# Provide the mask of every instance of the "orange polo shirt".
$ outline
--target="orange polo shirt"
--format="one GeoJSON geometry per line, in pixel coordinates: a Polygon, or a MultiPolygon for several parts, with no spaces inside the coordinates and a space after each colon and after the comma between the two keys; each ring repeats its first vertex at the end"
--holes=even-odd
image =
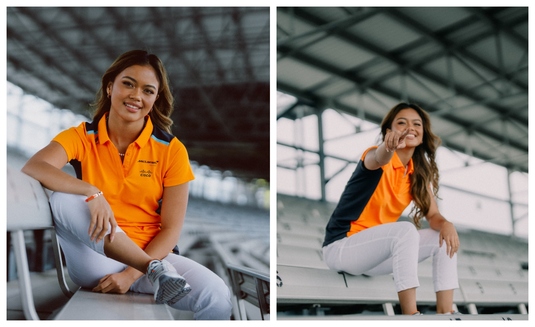
{"type": "Polygon", "coordinates": [[[368,170],[364,165],[364,159],[366,155],[374,146],[365,151],[354,172],[347,184],[335,209],[327,225],[324,246],[342,238],[348,237],[365,229],[382,224],[397,221],[412,200],[410,192],[410,176],[414,170],[412,158],[408,163],[407,170],[395,151],[390,162],[376,170],[368,170]]]}
{"type": "Polygon", "coordinates": [[[160,229],[161,220],[159,210],[164,187],[176,186],[193,180],[194,176],[190,165],[187,151],[183,144],[174,136],[154,126],[148,116],[144,129],[138,138],[127,149],[122,163],[118,151],[107,135],[106,115],[97,123],[84,123],[66,130],[57,135],[53,140],[62,145],[66,152],[69,160],[75,169],[77,177],[99,188],[110,205],[114,213],[117,223],[130,238],[143,249],[156,236],[160,229]]]}

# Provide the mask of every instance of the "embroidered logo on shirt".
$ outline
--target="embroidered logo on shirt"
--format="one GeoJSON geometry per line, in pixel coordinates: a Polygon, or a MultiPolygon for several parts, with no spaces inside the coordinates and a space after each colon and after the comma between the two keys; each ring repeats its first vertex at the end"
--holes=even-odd
{"type": "Polygon", "coordinates": [[[138,159],[138,163],[143,163],[147,164],[154,165],[158,164],[158,161],[153,161],[140,159],[139,161],[138,159]]]}
{"type": "Polygon", "coordinates": [[[151,177],[152,175],[152,171],[150,170],[141,170],[140,173],[140,177],[151,177]]]}

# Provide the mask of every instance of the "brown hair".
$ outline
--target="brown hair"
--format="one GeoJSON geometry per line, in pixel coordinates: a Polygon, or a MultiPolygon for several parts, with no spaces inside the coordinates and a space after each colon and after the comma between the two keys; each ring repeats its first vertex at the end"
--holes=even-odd
{"type": "Polygon", "coordinates": [[[432,132],[430,118],[427,112],[417,105],[408,103],[400,103],[394,106],[384,118],[381,124],[381,132],[383,140],[386,134],[387,130],[392,128],[392,124],[395,117],[401,110],[410,108],[416,111],[421,118],[424,132],[422,140],[422,144],[416,147],[412,157],[414,166],[414,171],[411,177],[411,193],[415,205],[411,212],[415,225],[420,228],[420,221],[428,212],[431,205],[428,188],[431,184],[434,196],[438,198],[439,180],[439,173],[435,158],[436,151],[441,143],[440,138],[432,132]]]}
{"type": "Polygon", "coordinates": [[[101,82],[101,87],[97,93],[95,103],[92,105],[95,109],[93,120],[97,122],[111,109],[111,101],[107,96],[107,87],[111,81],[112,84],[118,74],[127,68],[134,65],[147,66],[151,66],[154,70],[159,81],[158,96],[149,115],[154,125],[171,134],[171,127],[173,122],[170,117],[173,111],[174,99],[170,89],[167,73],[160,59],[155,55],[143,50],[131,50],[119,56],[106,71],[102,77],[101,82]]]}

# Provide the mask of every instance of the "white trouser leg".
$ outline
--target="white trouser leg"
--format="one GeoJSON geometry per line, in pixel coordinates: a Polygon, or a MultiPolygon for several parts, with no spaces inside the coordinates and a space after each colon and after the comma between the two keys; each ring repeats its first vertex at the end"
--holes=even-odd
{"type": "Polygon", "coordinates": [[[417,263],[433,255],[433,276],[435,291],[446,290],[458,288],[456,255],[452,258],[447,257],[445,245],[439,248],[438,232],[428,229],[417,231],[412,223],[406,222],[397,222],[373,227],[328,245],[324,249],[324,260],[330,269],[341,271],[356,275],[363,274],[372,276],[379,275],[393,274],[397,292],[419,286],[417,268],[417,263]]]}
{"type": "MultiPolygon", "coordinates": [[[[170,253],[165,259],[173,265],[179,274],[184,277],[192,289],[190,293],[182,299],[175,303],[172,307],[181,310],[186,310],[194,312],[194,319],[199,320],[229,320],[230,318],[232,309],[230,289],[220,277],[204,266],[188,258],[170,253]]],[[[143,276],[131,288],[132,291],[143,293],[153,293],[152,287],[147,277],[143,276]]]]}
{"type": "MultiPolygon", "coordinates": [[[[88,288],[94,288],[103,276],[123,271],[127,266],[104,255],[103,242],[96,243],[91,241],[88,233],[90,217],[84,196],[55,192],[51,197],[50,201],[56,225],[56,230],[60,243],[65,255],[70,277],[77,285],[88,288]]],[[[197,262],[179,255],[169,254],[165,259],[173,265],[179,274],[183,276],[192,288],[191,292],[185,297],[173,305],[176,309],[193,311],[195,319],[205,320],[209,319],[226,320],[230,319],[232,307],[229,288],[219,276],[197,262]]],[[[145,274],[131,286],[130,291],[153,294],[154,290],[145,274]]],[[[119,227],[116,232],[122,232],[119,227]]]]}
{"type": "Polygon", "coordinates": [[[459,288],[458,282],[457,261],[457,253],[451,259],[446,252],[447,248],[444,242],[441,248],[439,245],[439,232],[431,229],[418,230],[420,237],[419,262],[420,262],[432,256],[433,277],[434,287],[435,292],[459,288]]]}
{"type": "Polygon", "coordinates": [[[419,235],[414,225],[408,222],[399,222],[380,225],[364,230],[358,233],[330,244],[324,248],[324,260],[331,269],[357,275],[363,274],[370,275],[382,275],[393,273],[397,292],[419,286],[417,271],[419,235]]]}
{"type": "MultiPolygon", "coordinates": [[[[56,231],[62,249],[65,255],[67,265],[71,279],[78,285],[84,287],[91,288],[97,285],[99,280],[107,274],[123,271],[126,266],[119,262],[106,257],[104,253],[104,240],[97,243],[91,241],[88,233],[90,222],[90,213],[84,196],[55,192],[50,196],[50,203],[54,218],[56,231]]],[[[117,232],[122,232],[121,228],[117,228],[117,232]]]]}

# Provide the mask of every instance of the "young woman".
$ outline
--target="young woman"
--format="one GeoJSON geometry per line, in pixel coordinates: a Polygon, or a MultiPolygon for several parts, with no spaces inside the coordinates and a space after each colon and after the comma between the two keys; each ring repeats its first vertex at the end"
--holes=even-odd
{"type": "Polygon", "coordinates": [[[229,289],[219,277],[200,264],[171,252],[177,243],[184,221],[188,198],[188,182],[194,178],[185,147],[170,131],[173,97],[170,91],[167,74],[159,58],[142,50],[133,50],[120,55],[103,75],[97,99],[93,121],[63,131],[29,160],[22,170],[54,192],[50,199],[58,235],[66,260],[70,276],[75,283],[96,292],[123,293],[129,291],[154,294],[156,303],[164,303],[181,310],[194,311],[194,319],[229,319],[232,309],[229,289]],[[73,165],[78,178],[73,177],[60,169],[68,162],[73,165]]]}
{"type": "Polygon", "coordinates": [[[382,143],[366,150],[347,184],[338,204],[328,222],[323,248],[324,259],[329,268],[355,275],[363,274],[372,276],[392,273],[403,314],[420,314],[416,305],[416,289],[419,285],[417,270],[418,262],[433,256],[433,278],[437,301],[437,313],[451,313],[453,309],[453,290],[458,288],[456,253],[459,247],[459,240],[455,227],[440,214],[435,200],[438,190],[438,170],[435,160],[435,153],[440,143],[439,137],[433,134],[428,114],[416,104],[400,103],[391,109],[381,124],[382,143]],[[415,225],[420,228],[420,220],[425,216],[431,228],[419,230],[410,222],[396,222],[411,201],[415,203],[412,212],[415,225]]]}

